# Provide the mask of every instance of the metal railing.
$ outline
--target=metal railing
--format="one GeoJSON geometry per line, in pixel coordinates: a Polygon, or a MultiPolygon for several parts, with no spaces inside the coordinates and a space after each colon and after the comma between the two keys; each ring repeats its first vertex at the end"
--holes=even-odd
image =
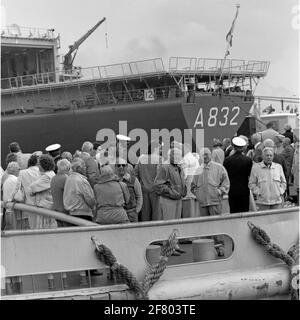
{"type": "Polygon", "coordinates": [[[1,79],[1,89],[8,89],[19,88],[27,86],[42,85],[58,82],[67,82],[91,80],[96,80],[120,78],[126,78],[149,75],[155,74],[159,74],[165,71],[162,59],[160,58],[154,58],[156,59],[151,59],[111,65],[90,67],[86,68],[75,68],[69,73],[62,71],[44,73],[20,76],[1,79]]]}
{"type": "MultiPolygon", "coordinates": [[[[48,85],[52,83],[62,83],[78,81],[99,80],[127,79],[133,77],[140,77],[148,75],[154,75],[166,72],[163,62],[161,58],[150,59],[125,63],[107,65],[103,66],[97,66],[85,68],[75,68],[70,72],[59,71],[20,76],[1,79],[1,89],[8,89],[21,88],[23,87],[41,85],[48,85]]],[[[169,61],[169,72],[173,74],[186,74],[191,73],[195,74],[216,75],[221,73],[222,59],[195,58],[183,57],[171,57],[169,61]]],[[[224,61],[223,73],[232,75],[249,76],[266,76],[269,66],[269,61],[250,61],[233,59],[224,61]]]]}
{"type": "Polygon", "coordinates": [[[53,29],[34,28],[32,27],[21,27],[15,24],[9,26],[1,27],[1,37],[6,37],[10,38],[13,37],[39,39],[51,39],[51,40],[56,38],[56,36],[53,29]]]}
{"type": "MultiPolygon", "coordinates": [[[[197,58],[193,57],[189,58],[185,57],[171,57],[169,60],[169,71],[173,73],[177,73],[181,74],[187,72],[198,74],[202,74],[213,75],[221,73],[223,59],[201,58],[197,58]]],[[[267,74],[270,62],[266,61],[262,61],[233,59],[227,59],[224,63],[223,69],[223,73],[228,74],[245,76],[243,75],[264,76],[267,74]]]]}
{"type": "Polygon", "coordinates": [[[79,218],[69,215],[56,211],[40,207],[29,205],[22,203],[17,203],[11,202],[5,203],[1,200],[1,208],[5,208],[11,210],[19,210],[24,211],[43,216],[48,217],[55,219],[59,221],[62,221],[73,224],[77,226],[97,226],[98,224],[79,218]]]}

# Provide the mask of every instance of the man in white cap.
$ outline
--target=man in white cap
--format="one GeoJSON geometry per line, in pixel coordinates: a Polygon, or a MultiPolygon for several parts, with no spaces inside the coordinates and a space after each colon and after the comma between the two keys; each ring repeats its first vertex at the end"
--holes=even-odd
{"type": "Polygon", "coordinates": [[[45,150],[49,153],[50,157],[51,155],[54,161],[55,165],[55,167],[54,172],[57,173],[57,162],[60,160],[62,160],[61,153],[61,145],[59,144],[53,144],[48,146],[47,146],[45,150]]]}
{"type": "Polygon", "coordinates": [[[224,166],[227,171],[230,180],[229,199],[230,213],[247,212],[249,211],[249,191],[248,182],[252,167],[252,160],[248,157],[243,154],[243,150],[246,145],[246,141],[240,137],[236,137],[232,139],[232,144],[235,151],[233,155],[226,158],[224,162],[224,166]]]}

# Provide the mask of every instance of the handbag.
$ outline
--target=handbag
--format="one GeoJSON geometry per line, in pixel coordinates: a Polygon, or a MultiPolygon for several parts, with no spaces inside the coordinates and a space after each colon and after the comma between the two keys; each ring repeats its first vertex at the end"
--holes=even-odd
{"type": "Polygon", "coordinates": [[[20,185],[20,186],[15,194],[14,193],[13,200],[14,200],[18,202],[22,202],[21,203],[25,202],[25,193],[24,189],[22,185],[20,185]]]}

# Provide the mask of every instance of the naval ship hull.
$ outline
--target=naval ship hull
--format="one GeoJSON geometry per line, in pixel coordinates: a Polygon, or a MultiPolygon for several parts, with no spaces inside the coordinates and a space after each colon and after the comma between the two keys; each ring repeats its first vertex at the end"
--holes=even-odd
{"type": "Polygon", "coordinates": [[[95,105],[91,107],[79,108],[72,108],[68,110],[62,110],[43,113],[17,114],[2,116],[1,121],[1,132],[2,164],[5,160],[6,150],[8,151],[8,144],[17,140],[22,147],[23,152],[33,152],[39,150],[43,151],[47,145],[54,143],[60,143],[63,150],[73,152],[81,147],[82,143],[87,140],[97,141],[97,132],[101,129],[108,128],[119,134],[119,121],[126,121],[128,133],[133,129],[141,128],[147,132],[149,142],[151,138],[151,129],[166,129],[170,130],[179,129],[182,133],[183,139],[183,129],[192,129],[193,133],[198,129],[203,129],[204,139],[203,144],[211,147],[213,138],[220,138],[231,137],[236,133],[252,105],[253,101],[251,97],[222,95],[197,95],[193,103],[186,103],[185,97],[148,102],[136,102],[125,104],[95,105]]]}

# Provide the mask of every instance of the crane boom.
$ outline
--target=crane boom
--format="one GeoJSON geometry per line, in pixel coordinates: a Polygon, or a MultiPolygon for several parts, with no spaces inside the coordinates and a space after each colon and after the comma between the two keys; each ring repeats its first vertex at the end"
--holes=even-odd
{"type": "Polygon", "coordinates": [[[77,51],[80,45],[97,29],[106,19],[105,17],[101,20],[89,30],[80,38],[76,41],[75,41],[73,45],[69,46],[69,50],[67,54],[66,55],[65,53],[63,65],[64,63],[64,68],[67,72],[67,70],[71,70],[73,66],[73,62],[75,58],[77,51]],[[72,54],[75,50],[77,50],[76,51],[73,57],[72,58],[72,54]]]}

